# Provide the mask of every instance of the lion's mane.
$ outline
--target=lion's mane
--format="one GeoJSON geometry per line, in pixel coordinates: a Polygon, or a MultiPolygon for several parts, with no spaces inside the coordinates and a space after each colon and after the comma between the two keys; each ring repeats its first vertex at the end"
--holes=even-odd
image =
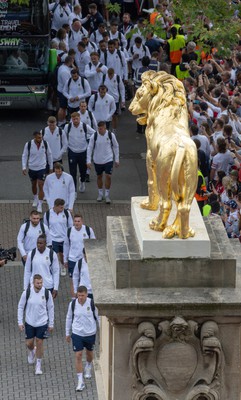
{"type": "Polygon", "coordinates": [[[152,84],[152,99],[148,105],[147,116],[152,119],[156,118],[157,114],[161,111],[165,113],[167,111],[171,119],[176,119],[180,118],[181,113],[187,113],[186,99],[185,90],[182,83],[175,78],[174,76],[170,75],[165,72],[153,73],[153,71],[147,71],[142,74],[142,83],[146,82],[152,84]]]}

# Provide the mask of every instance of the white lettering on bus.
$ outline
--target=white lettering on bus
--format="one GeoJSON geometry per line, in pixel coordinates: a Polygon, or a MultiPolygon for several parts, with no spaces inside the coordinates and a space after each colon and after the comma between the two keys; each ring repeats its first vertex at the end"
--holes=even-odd
{"type": "Polygon", "coordinates": [[[0,41],[0,46],[19,46],[21,39],[15,38],[1,38],[0,41]]]}

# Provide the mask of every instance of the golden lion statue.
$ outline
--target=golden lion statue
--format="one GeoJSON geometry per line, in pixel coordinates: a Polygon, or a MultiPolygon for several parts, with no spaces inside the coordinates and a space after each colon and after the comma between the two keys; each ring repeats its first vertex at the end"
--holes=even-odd
{"type": "Polygon", "coordinates": [[[136,92],[135,96],[130,105],[129,109],[133,115],[139,115],[137,122],[142,125],[147,125],[146,129],[147,151],[146,161],[148,176],[148,199],[142,203],[140,207],[150,210],[157,210],[160,203],[160,214],[150,222],[150,228],[159,231],[163,231],[163,238],[172,238],[175,234],[184,239],[194,236],[194,231],[189,226],[189,214],[191,206],[197,186],[197,151],[196,146],[190,137],[188,127],[188,117],[185,92],[183,85],[177,78],[165,72],[161,72],[147,71],[142,74],[142,85],[136,92]],[[175,202],[177,207],[177,215],[172,225],[167,226],[168,219],[172,206],[172,198],[175,202]]]}

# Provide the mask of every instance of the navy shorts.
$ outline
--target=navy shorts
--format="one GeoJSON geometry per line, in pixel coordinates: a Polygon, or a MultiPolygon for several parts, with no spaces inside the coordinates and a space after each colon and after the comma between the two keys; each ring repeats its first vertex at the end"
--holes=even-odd
{"type": "Polygon", "coordinates": [[[116,110],[114,114],[115,115],[119,115],[119,102],[115,103],[116,105],[116,110]]]}
{"type": "Polygon", "coordinates": [[[58,90],[57,95],[59,100],[59,104],[60,108],[62,108],[67,109],[68,103],[67,105],[67,100],[64,95],[60,92],[58,90]]]}
{"type": "Polygon", "coordinates": [[[25,338],[27,339],[31,339],[36,337],[36,338],[40,339],[44,339],[47,335],[48,324],[42,326],[36,327],[34,327],[30,325],[25,322],[25,338]]]}
{"type": "Polygon", "coordinates": [[[68,260],[68,269],[69,277],[72,278],[75,265],[76,265],[76,262],[74,261],[68,260]]]}
{"type": "Polygon", "coordinates": [[[31,182],[38,180],[40,180],[44,181],[46,177],[46,169],[43,169],[36,171],[29,169],[28,173],[30,178],[31,182]]]}
{"type": "Polygon", "coordinates": [[[94,348],[96,335],[89,336],[83,337],[72,333],[71,338],[72,338],[73,350],[75,352],[81,351],[85,348],[89,351],[93,351],[94,348]]]}
{"type": "Polygon", "coordinates": [[[60,242],[52,241],[52,246],[53,252],[54,250],[57,254],[59,253],[63,253],[63,243],[65,242],[60,242]]]}
{"type": "Polygon", "coordinates": [[[70,115],[75,112],[76,112],[80,111],[80,107],[74,107],[76,108],[70,107],[68,104],[68,111],[70,115]]]}
{"type": "Polygon", "coordinates": [[[106,173],[104,174],[110,175],[112,174],[113,166],[113,161],[109,162],[105,164],[94,164],[96,173],[98,175],[102,175],[104,171],[106,173]]]}

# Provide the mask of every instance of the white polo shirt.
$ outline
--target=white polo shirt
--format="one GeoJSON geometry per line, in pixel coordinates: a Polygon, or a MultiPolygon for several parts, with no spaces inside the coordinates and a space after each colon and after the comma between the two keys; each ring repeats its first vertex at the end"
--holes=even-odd
{"type": "Polygon", "coordinates": [[[53,262],[51,267],[50,264],[50,249],[46,247],[43,253],[40,253],[36,247],[36,252],[33,258],[32,265],[31,269],[31,255],[32,251],[28,254],[25,266],[24,273],[24,289],[27,289],[28,285],[32,282],[34,274],[40,274],[43,279],[43,284],[47,289],[51,289],[58,290],[59,282],[59,263],[57,255],[54,251],[53,254],[53,262]]]}
{"type": "MultiPolygon", "coordinates": [[[[76,299],[75,306],[73,323],[72,320],[72,302],[70,302],[68,309],[66,320],[66,336],[70,336],[71,330],[74,334],[85,337],[91,336],[96,334],[96,321],[94,317],[93,312],[91,308],[91,299],[87,298],[84,304],[82,306],[76,299]]],[[[95,310],[95,315],[97,319],[98,317],[96,307],[95,310]]]]}
{"type": "Polygon", "coordinates": [[[84,256],[83,252],[84,246],[84,240],[87,239],[95,239],[95,235],[92,228],[90,226],[90,238],[88,235],[85,225],[82,225],[81,229],[77,230],[73,225],[72,229],[71,227],[70,238],[66,235],[64,242],[64,262],[67,262],[68,260],[73,261],[77,261],[84,256]]]}
{"type": "Polygon", "coordinates": [[[48,301],[46,301],[45,294],[45,289],[43,286],[39,292],[35,292],[33,285],[30,290],[30,295],[27,302],[26,308],[25,310],[26,298],[26,289],[22,294],[20,300],[18,304],[18,324],[23,326],[24,310],[25,312],[25,322],[33,327],[38,327],[46,325],[48,323],[49,328],[54,326],[54,305],[52,295],[49,290],[49,296],[48,301]]]}
{"type": "Polygon", "coordinates": [[[49,208],[53,208],[55,199],[60,198],[64,200],[66,209],[73,209],[75,198],[75,187],[73,179],[71,175],[63,171],[59,179],[55,173],[55,172],[48,175],[45,180],[43,188],[45,195],[49,208]]]}
{"type": "Polygon", "coordinates": [[[50,234],[52,241],[59,242],[63,242],[66,236],[68,228],[73,226],[73,220],[70,212],[67,210],[57,213],[55,212],[53,208],[52,207],[49,211],[49,224],[48,222],[46,212],[44,215],[44,222],[49,228],[50,234]],[[66,212],[68,215],[68,219],[65,214],[66,212]]]}

